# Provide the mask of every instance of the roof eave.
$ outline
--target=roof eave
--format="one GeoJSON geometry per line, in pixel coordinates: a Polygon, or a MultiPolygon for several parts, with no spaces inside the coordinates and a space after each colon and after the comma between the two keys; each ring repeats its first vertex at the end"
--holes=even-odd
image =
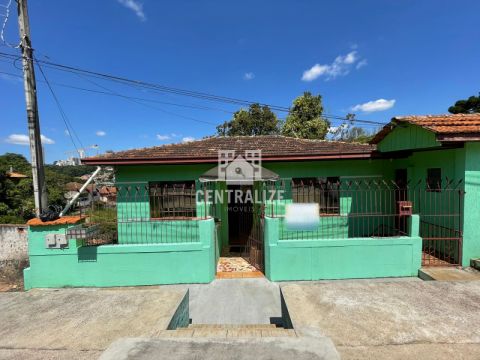
{"type": "MultiPolygon", "coordinates": [[[[218,163],[218,157],[209,157],[207,158],[185,159],[160,159],[144,158],[130,159],[112,158],[108,159],[104,158],[88,158],[82,159],[82,164],[91,165],[129,165],[152,164],[187,164],[210,163],[218,163]]],[[[279,162],[294,161],[317,160],[353,159],[369,159],[375,157],[376,151],[373,150],[369,152],[355,153],[342,153],[323,155],[307,155],[285,156],[278,156],[274,157],[272,156],[262,157],[262,161],[274,162],[279,161],[279,162]]]]}
{"type": "Polygon", "coordinates": [[[476,141],[480,141],[480,132],[475,132],[477,133],[437,133],[436,137],[438,141],[443,142],[461,142],[476,141]]]}

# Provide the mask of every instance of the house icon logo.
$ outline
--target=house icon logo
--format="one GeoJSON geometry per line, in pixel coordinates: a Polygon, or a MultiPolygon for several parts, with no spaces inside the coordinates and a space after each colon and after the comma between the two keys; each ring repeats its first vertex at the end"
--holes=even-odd
{"type": "Polygon", "coordinates": [[[218,173],[217,178],[221,181],[225,181],[229,184],[236,185],[251,185],[254,181],[262,180],[261,150],[247,150],[242,154],[236,155],[235,150],[220,150],[218,154],[218,173]]]}

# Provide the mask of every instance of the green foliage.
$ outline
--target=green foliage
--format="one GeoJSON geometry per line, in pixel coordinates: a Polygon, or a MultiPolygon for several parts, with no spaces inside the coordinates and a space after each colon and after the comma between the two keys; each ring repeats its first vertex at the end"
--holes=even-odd
{"type": "Polygon", "coordinates": [[[73,177],[79,177],[83,175],[93,173],[97,167],[88,165],[70,166],[45,165],[45,168],[64,175],[66,176],[73,177]]]}
{"type": "Polygon", "coordinates": [[[480,95],[478,96],[470,96],[468,99],[464,100],[458,100],[454,105],[449,107],[448,111],[453,114],[464,113],[466,114],[471,113],[480,113],[480,95]]]}
{"type": "MultiPolygon", "coordinates": [[[[0,223],[23,223],[34,216],[33,182],[31,176],[31,166],[27,159],[22,155],[9,153],[0,156],[0,223]],[[11,179],[6,176],[11,166],[16,171],[30,177],[21,179],[11,179]]],[[[67,203],[64,197],[65,185],[69,182],[75,181],[75,176],[83,175],[91,172],[94,167],[88,166],[77,166],[63,167],[48,165],[45,168],[45,176],[48,195],[49,205],[57,205],[62,207],[67,203]]]]}
{"type": "Polygon", "coordinates": [[[295,99],[288,115],[282,129],[282,134],[286,136],[309,139],[324,139],[330,126],[329,121],[322,117],[323,109],[321,95],[314,96],[310,92],[306,92],[301,96],[300,96],[295,99]]]}
{"type": "Polygon", "coordinates": [[[360,127],[353,127],[349,128],[346,134],[342,140],[348,142],[364,143],[368,143],[373,137],[374,133],[366,131],[366,130],[360,127]]]}
{"type": "Polygon", "coordinates": [[[279,123],[276,115],[272,112],[268,106],[261,106],[258,104],[251,104],[248,110],[242,109],[234,113],[232,120],[228,121],[221,125],[217,126],[217,133],[221,136],[247,136],[266,135],[279,134],[279,123]]]}
{"type": "Polygon", "coordinates": [[[25,157],[19,154],[11,153],[6,153],[0,157],[0,169],[3,172],[9,171],[10,167],[13,167],[14,171],[22,173],[27,175],[27,174],[31,173],[31,169],[30,164],[25,157]]]}

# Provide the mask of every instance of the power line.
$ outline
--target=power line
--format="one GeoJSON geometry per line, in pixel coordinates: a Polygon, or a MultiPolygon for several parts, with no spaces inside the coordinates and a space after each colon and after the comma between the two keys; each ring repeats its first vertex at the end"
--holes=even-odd
{"type": "Polygon", "coordinates": [[[6,26],[8,22],[10,14],[10,8],[12,1],[13,0],[8,0],[8,2],[6,5],[0,4],[0,8],[1,7],[5,8],[5,15],[1,15],[5,18],[2,24],[2,26],[0,32],[0,38],[5,45],[12,48],[16,48],[16,49],[20,48],[21,42],[21,40],[18,45],[13,45],[6,41],[4,36],[5,32],[6,26]]]}
{"type": "Polygon", "coordinates": [[[77,75],[83,78],[87,81],[105,90],[106,90],[111,94],[140,105],[148,107],[171,115],[180,117],[194,121],[211,125],[215,125],[217,124],[213,123],[206,121],[201,120],[179,114],[173,113],[163,109],[147,104],[143,103],[139,101],[120,94],[91,80],[84,78],[82,75],[78,74],[77,75]]]}
{"type": "MultiPolygon", "coordinates": [[[[62,107],[60,102],[48,80],[41,66],[37,63],[38,67],[53,97],[61,116],[66,128],[66,130],[72,142],[72,143],[80,157],[81,155],[79,150],[72,136],[72,132],[83,149],[84,147],[81,141],[75,131],[62,107]]],[[[36,63],[36,58],[35,61],[36,63]]]]}
{"type": "MultiPolygon", "coordinates": [[[[61,83],[50,81],[51,84],[62,87],[77,90],[105,95],[125,98],[130,99],[156,103],[174,106],[186,108],[202,110],[215,111],[222,112],[228,114],[233,114],[235,111],[229,111],[224,109],[204,106],[198,105],[193,105],[171,102],[139,97],[130,96],[123,94],[97,90],[61,83]]],[[[1,71],[0,70],[0,74],[4,74],[10,76],[17,77],[21,78],[22,76],[17,74],[1,71]]],[[[44,81],[37,81],[41,83],[44,83],[44,81]]],[[[0,59],[0,61],[6,61],[1,59],[0,59]]]]}
{"type": "MultiPolygon", "coordinates": [[[[232,104],[243,105],[251,105],[257,103],[251,101],[219,96],[200,92],[181,89],[135,80],[128,79],[123,77],[116,76],[73,67],[46,61],[39,60],[37,61],[57,70],[76,74],[81,73],[87,76],[94,77],[126,85],[148,89],[164,93],[171,93],[177,95],[199,98],[203,100],[223,102],[232,104]]],[[[350,121],[373,125],[383,125],[386,123],[360,119],[348,119],[345,117],[329,114],[322,114],[322,117],[334,120],[350,121]]],[[[269,107],[270,109],[281,112],[288,112],[291,110],[286,107],[263,103],[259,103],[260,105],[269,107]]],[[[17,56],[10,54],[0,52],[0,56],[4,55],[12,59],[18,58],[17,56]]]]}
{"type": "MultiPolygon", "coordinates": [[[[87,92],[104,95],[118,97],[126,99],[138,100],[140,101],[157,103],[176,106],[195,109],[206,110],[210,110],[221,111],[230,114],[234,114],[235,112],[222,109],[213,108],[198,106],[181,104],[145,98],[129,96],[115,92],[96,90],[92,89],[55,82],[50,81],[50,84],[65,88],[87,92]]],[[[8,72],[0,71],[0,74],[3,74],[14,77],[22,78],[22,76],[20,75],[8,72]]],[[[336,117],[330,116],[331,121],[345,121],[345,119],[340,117],[336,117]]],[[[373,121],[371,125],[369,121],[365,124],[368,126],[379,126],[380,124],[373,121]]],[[[277,118],[280,120],[285,121],[285,118],[277,118]]],[[[46,82],[41,80],[37,83],[44,83],[46,82]]],[[[183,116],[179,114],[175,114],[175,116],[183,116]]],[[[353,122],[357,121],[354,118],[352,121],[353,122]]],[[[216,125],[218,124],[210,123],[209,124],[216,125]]]]}

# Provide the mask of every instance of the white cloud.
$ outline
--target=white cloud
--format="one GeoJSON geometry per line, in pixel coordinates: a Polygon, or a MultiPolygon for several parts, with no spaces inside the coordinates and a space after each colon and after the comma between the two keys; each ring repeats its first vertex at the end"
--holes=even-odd
{"type": "Polygon", "coordinates": [[[70,134],[69,130],[65,129],[64,132],[65,136],[69,136],[70,134]]]}
{"type": "MultiPolygon", "coordinates": [[[[30,145],[29,144],[29,138],[27,135],[23,134],[10,134],[5,140],[5,142],[12,144],[26,146],[30,145]]],[[[43,135],[41,135],[41,140],[42,144],[53,144],[56,142],[55,141],[43,135]]]]}
{"type": "Polygon", "coordinates": [[[314,80],[320,76],[325,74],[329,71],[329,67],[330,66],[326,65],[315,64],[313,67],[308,70],[304,71],[302,78],[303,81],[312,81],[314,80]]]}
{"type": "Polygon", "coordinates": [[[255,78],[255,74],[252,72],[248,72],[244,74],[244,80],[251,80],[255,78]]]}
{"type": "Polygon", "coordinates": [[[371,101],[361,104],[356,105],[351,108],[353,112],[354,111],[370,112],[383,111],[387,110],[391,108],[395,105],[396,100],[395,99],[389,100],[383,99],[379,99],[377,100],[371,101]]]}
{"type": "Polygon", "coordinates": [[[117,0],[118,2],[127,8],[133,11],[136,15],[141,21],[146,21],[146,17],[144,12],[143,9],[143,4],[136,0],[117,0]]]}
{"type": "Polygon", "coordinates": [[[106,135],[106,132],[102,130],[98,130],[95,134],[100,137],[102,137],[106,135]]]}
{"type": "Polygon", "coordinates": [[[366,59],[363,59],[357,63],[356,68],[357,70],[367,65],[368,63],[366,59]]]}
{"type": "Polygon", "coordinates": [[[47,137],[43,135],[41,135],[41,140],[42,144],[55,144],[55,141],[54,140],[47,137]]]}
{"type": "Polygon", "coordinates": [[[357,59],[357,53],[356,51],[352,51],[342,58],[341,56],[339,57],[337,57],[336,62],[338,58],[339,60],[339,61],[344,63],[345,64],[353,64],[357,59]]]}
{"type": "MultiPolygon", "coordinates": [[[[302,77],[302,81],[312,81],[316,79],[321,76],[326,76],[326,80],[334,79],[338,76],[343,76],[348,74],[353,66],[359,59],[358,52],[354,50],[345,55],[340,55],[336,57],[334,61],[330,64],[316,64],[309,69],[304,71],[302,77]]],[[[359,62],[366,61],[365,59],[359,62]]]]}
{"type": "Polygon", "coordinates": [[[158,140],[164,141],[169,139],[172,138],[168,135],[165,135],[157,134],[156,136],[158,140]]]}
{"type": "Polygon", "coordinates": [[[183,137],[182,140],[183,143],[191,142],[195,140],[195,138],[194,137],[186,136],[188,137],[183,137]]]}

